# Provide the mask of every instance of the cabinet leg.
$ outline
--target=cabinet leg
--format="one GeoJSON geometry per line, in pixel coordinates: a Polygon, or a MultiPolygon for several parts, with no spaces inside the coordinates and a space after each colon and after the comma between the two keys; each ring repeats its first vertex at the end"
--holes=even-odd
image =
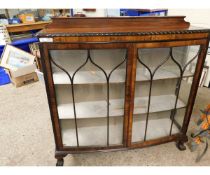
{"type": "Polygon", "coordinates": [[[177,141],[176,143],[176,147],[181,151],[182,151],[186,150],[186,146],[185,146],[183,141],[177,141]]]}
{"type": "Polygon", "coordinates": [[[57,150],[55,153],[55,157],[57,160],[56,166],[63,166],[64,164],[64,157],[68,154],[63,153],[59,153],[57,150]]]}
{"type": "Polygon", "coordinates": [[[57,158],[57,161],[56,166],[63,166],[64,162],[64,159],[62,158],[57,158]]]}

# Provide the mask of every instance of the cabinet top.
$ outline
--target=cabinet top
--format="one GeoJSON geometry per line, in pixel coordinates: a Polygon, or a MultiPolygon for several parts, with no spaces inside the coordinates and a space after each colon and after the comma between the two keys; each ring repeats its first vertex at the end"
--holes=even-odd
{"type": "Polygon", "coordinates": [[[189,22],[184,21],[185,16],[165,16],[163,17],[105,17],[77,18],[73,17],[69,18],[64,17],[58,18],[53,18],[52,22],[48,25],[41,31],[36,35],[39,37],[47,36],[54,37],[54,36],[58,37],[73,36],[113,36],[146,35],[169,34],[192,33],[210,33],[210,29],[207,29],[195,27],[191,27],[189,22]]]}

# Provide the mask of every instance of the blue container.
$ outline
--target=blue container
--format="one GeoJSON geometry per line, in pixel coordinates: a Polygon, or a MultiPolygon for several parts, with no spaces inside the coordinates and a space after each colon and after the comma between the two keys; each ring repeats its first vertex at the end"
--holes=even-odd
{"type": "MultiPolygon", "coordinates": [[[[10,45],[12,45],[23,50],[27,52],[30,52],[29,44],[36,42],[38,42],[38,39],[34,37],[35,38],[30,38],[18,40],[11,43],[10,45]]],[[[0,45],[0,58],[1,56],[1,55],[4,49],[4,45],[0,45]]]]}
{"type": "Polygon", "coordinates": [[[0,69],[0,86],[3,85],[7,84],[11,82],[9,76],[1,66],[0,69]]]}
{"type": "Polygon", "coordinates": [[[139,10],[133,9],[120,9],[120,16],[167,16],[168,10],[166,9],[158,10],[150,12],[143,12],[139,10]]]}
{"type": "Polygon", "coordinates": [[[139,16],[139,14],[137,10],[133,9],[120,9],[120,12],[121,16],[139,16]]]}
{"type": "Polygon", "coordinates": [[[21,23],[20,19],[18,18],[10,18],[9,20],[9,24],[17,24],[21,23]]]}
{"type": "Polygon", "coordinates": [[[125,16],[139,16],[139,14],[137,10],[127,10],[127,15],[125,16]]]}

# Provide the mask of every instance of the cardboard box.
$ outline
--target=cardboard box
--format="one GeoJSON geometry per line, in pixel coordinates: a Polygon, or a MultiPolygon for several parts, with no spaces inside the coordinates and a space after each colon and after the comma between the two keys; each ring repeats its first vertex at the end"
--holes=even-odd
{"type": "Polygon", "coordinates": [[[34,15],[32,14],[22,14],[17,16],[19,17],[19,18],[22,22],[23,23],[34,23],[35,21],[34,15]]]}
{"type": "Polygon", "coordinates": [[[32,83],[38,81],[38,78],[36,72],[34,72],[23,75],[15,77],[14,74],[15,73],[9,70],[6,70],[9,75],[10,78],[12,83],[16,86],[14,87],[20,87],[24,85],[32,83]]]}
{"type": "Polygon", "coordinates": [[[36,66],[34,63],[34,58],[36,57],[26,52],[14,47],[15,46],[6,45],[3,52],[1,62],[1,66],[5,68],[10,77],[12,83],[17,87],[19,87],[32,82],[38,81],[38,79],[37,75],[35,71],[36,70],[36,66]]]}
{"type": "Polygon", "coordinates": [[[1,66],[10,70],[14,70],[13,71],[26,66],[32,65],[34,62],[35,56],[27,52],[15,47],[11,45],[7,44],[4,48],[2,55],[1,62],[1,66]]]}

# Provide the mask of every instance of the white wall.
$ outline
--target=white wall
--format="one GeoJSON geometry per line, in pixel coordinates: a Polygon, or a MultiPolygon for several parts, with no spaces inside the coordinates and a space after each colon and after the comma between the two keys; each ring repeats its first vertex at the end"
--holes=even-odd
{"type": "Polygon", "coordinates": [[[190,22],[193,25],[197,25],[203,27],[201,26],[206,27],[210,27],[210,9],[169,9],[168,14],[169,15],[182,15],[186,16],[186,21],[190,22]]]}

